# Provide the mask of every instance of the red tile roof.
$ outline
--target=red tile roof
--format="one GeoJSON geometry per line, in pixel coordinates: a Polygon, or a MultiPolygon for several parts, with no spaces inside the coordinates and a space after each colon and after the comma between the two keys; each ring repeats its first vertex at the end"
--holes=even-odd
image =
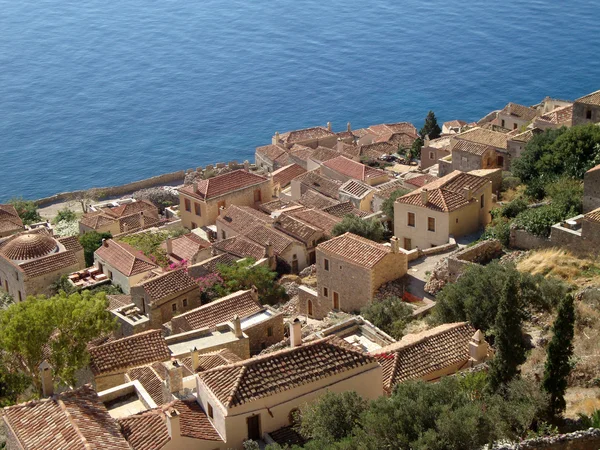
{"type": "Polygon", "coordinates": [[[127,337],[126,337],[104,344],[89,349],[90,357],[90,368],[95,375],[111,372],[160,361],[165,361],[170,359],[170,352],[161,330],[150,330],[127,337]]]}
{"type": "Polygon", "coordinates": [[[163,385],[162,380],[158,373],[150,366],[142,366],[131,369],[127,372],[127,375],[131,381],[135,380],[139,381],[155,403],[158,405],[162,405],[165,401],[163,391],[163,385]]]}
{"type": "Polygon", "coordinates": [[[318,162],[323,162],[328,161],[339,156],[339,152],[333,149],[328,148],[319,146],[315,149],[310,158],[311,159],[318,162]]]}
{"type": "Polygon", "coordinates": [[[478,127],[474,127],[455,136],[454,139],[463,140],[485,145],[489,145],[497,148],[506,149],[507,147],[507,139],[511,136],[498,132],[478,127]]]}
{"type": "Polygon", "coordinates": [[[93,389],[89,385],[85,385],[80,388],[57,395],[47,399],[33,401],[4,409],[4,417],[14,432],[22,448],[29,450],[54,450],[58,449],[71,450],[86,450],[92,448],[100,448],[110,450],[126,450],[131,448],[120,432],[117,422],[113,420],[93,389]]]}
{"type": "Polygon", "coordinates": [[[272,161],[274,161],[282,156],[287,154],[286,149],[278,145],[265,145],[267,146],[256,147],[256,154],[257,154],[272,161]]]}
{"type": "Polygon", "coordinates": [[[342,183],[336,180],[332,180],[323,176],[317,171],[310,171],[294,178],[293,182],[299,182],[305,186],[320,193],[332,198],[337,199],[339,188],[342,183]]]}
{"type": "MultiPolygon", "coordinates": [[[[195,372],[198,373],[225,365],[242,361],[240,357],[227,348],[225,348],[220,350],[198,355],[198,360],[199,364],[195,372]]],[[[182,359],[182,364],[191,372],[193,372],[192,367],[192,357],[186,357],[182,359]]]]}
{"type": "Polygon", "coordinates": [[[316,127],[292,131],[284,133],[280,135],[280,140],[288,144],[310,140],[326,138],[326,137],[335,136],[333,132],[324,127],[320,126],[316,127]]]}
{"type": "Polygon", "coordinates": [[[304,146],[296,144],[295,144],[291,147],[290,152],[290,156],[296,157],[297,158],[302,161],[306,161],[311,157],[314,152],[314,149],[304,146]]]}
{"type": "Polygon", "coordinates": [[[249,239],[242,235],[239,235],[213,243],[214,248],[233,255],[239,258],[251,258],[258,260],[265,257],[265,247],[249,239]]]}
{"type": "Polygon", "coordinates": [[[340,188],[340,193],[348,194],[356,198],[361,199],[365,197],[368,194],[375,191],[375,189],[367,184],[354,179],[350,179],[343,184],[340,188]]]}
{"type": "Polygon", "coordinates": [[[275,222],[275,227],[283,232],[303,241],[310,245],[310,241],[314,239],[316,235],[321,236],[322,231],[321,229],[303,221],[297,217],[286,214],[281,214],[275,222]]]}
{"type": "Polygon", "coordinates": [[[418,176],[405,180],[405,183],[407,183],[417,187],[421,187],[429,183],[437,180],[438,178],[432,175],[427,174],[423,174],[423,175],[418,176]]]}
{"type": "Polygon", "coordinates": [[[508,115],[518,117],[524,120],[529,121],[533,120],[537,115],[537,110],[523,105],[517,104],[511,102],[507,104],[499,114],[508,115]]]}
{"type": "Polygon", "coordinates": [[[388,254],[391,253],[391,248],[348,232],[344,234],[319,244],[317,248],[326,254],[332,254],[349,262],[368,268],[372,268],[388,254]]]}
{"type": "Polygon", "coordinates": [[[194,290],[199,290],[198,284],[187,273],[185,269],[179,269],[164,273],[150,279],[150,280],[140,283],[139,285],[146,293],[150,299],[151,304],[159,301],[174,294],[182,294],[194,290]]]}
{"type": "Polygon", "coordinates": [[[128,277],[155,269],[160,266],[154,263],[140,251],[136,249],[124,242],[108,239],[101,247],[96,250],[95,254],[116,270],[128,277]]]}
{"type": "Polygon", "coordinates": [[[364,366],[375,365],[375,358],[354,349],[344,341],[334,335],[295,347],[209,370],[198,375],[200,383],[213,393],[226,408],[236,407],[287,390],[346,372],[364,366]]]}
{"type": "Polygon", "coordinates": [[[79,265],[79,261],[73,251],[66,251],[65,252],[57,253],[23,263],[18,266],[30,279],[36,277],[63,269],[78,267],[79,265]]]}
{"type": "Polygon", "coordinates": [[[275,183],[279,183],[281,188],[285,188],[286,186],[290,184],[292,179],[306,172],[304,168],[294,163],[281,168],[277,170],[272,173],[273,181],[275,183]]]}
{"type": "Polygon", "coordinates": [[[186,186],[180,189],[180,192],[191,197],[203,200],[208,200],[228,194],[237,190],[261,184],[269,180],[265,177],[240,169],[210,178],[206,180],[202,180],[194,184],[186,186]],[[198,189],[195,189],[196,184],[198,189]]]}
{"type": "Polygon", "coordinates": [[[194,309],[175,317],[171,320],[174,333],[189,331],[202,328],[212,328],[219,324],[231,321],[236,315],[242,318],[260,311],[264,308],[253,298],[250,290],[245,291],[239,291],[217,300],[194,309]]]}
{"type": "Polygon", "coordinates": [[[427,200],[424,204],[421,193],[412,193],[396,199],[396,203],[398,203],[427,208],[437,211],[446,212],[454,211],[468,205],[469,203],[463,195],[444,189],[437,189],[428,190],[427,200]]]}
{"type": "MultiPolygon", "coordinates": [[[[205,240],[193,233],[189,233],[171,240],[172,252],[169,256],[180,261],[184,260],[190,262],[191,262],[196,254],[203,249],[208,248],[212,245],[209,241],[205,240]]],[[[161,247],[166,250],[166,242],[162,242],[161,247]]]]}
{"type": "Polygon", "coordinates": [[[308,208],[315,208],[320,209],[338,204],[340,200],[337,200],[322,194],[314,190],[309,189],[299,198],[297,202],[302,205],[308,208]]]}
{"type": "Polygon", "coordinates": [[[221,212],[217,220],[225,226],[239,233],[242,233],[255,226],[261,224],[271,224],[274,219],[262,212],[246,206],[241,206],[231,205],[228,208],[221,212]]]}
{"type": "Polygon", "coordinates": [[[600,106],[600,90],[599,90],[584,96],[576,100],[575,101],[575,102],[580,103],[591,105],[600,106]]]}
{"type": "Polygon", "coordinates": [[[486,152],[490,150],[494,151],[494,147],[486,144],[482,144],[474,142],[462,140],[457,140],[455,144],[452,147],[452,151],[459,151],[475,155],[481,156],[486,152]]]}
{"type": "Polygon", "coordinates": [[[288,214],[323,231],[326,236],[331,236],[334,226],[341,221],[341,219],[327,212],[316,209],[298,209],[285,214],[288,214]]]}
{"type": "Polygon", "coordinates": [[[360,156],[372,159],[376,159],[384,155],[397,153],[398,147],[388,142],[377,142],[370,144],[364,145],[360,147],[360,156]]]}
{"type": "Polygon", "coordinates": [[[354,215],[358,217],[364,217],[370,214],[369,212],[360,210],[354,207],[353,203],[349,201],[325,208],[323,208],[323,211],[338,218],[342,218],[348,215],[354,215]]]}
{"type": "Polygon", "coordinates": [[[599,208],[585,214],[584,216],[587,220],[591,222],[600,223],[600,208],[599,208]]]}
{"type": "Polygon", "coordinates": [[[22,221],[19,217],[17,212],[12,205],[0,205],[0,232],[2,233],[19,231],[24,229],[22,221]]]}
{"type": "Polygon", "coordinates": [[[380,169],[373,168],[347,158],[343,156],[339,156],[325,162],[323,165],[341,174],[361,181],[365,181],[371,178],[375,178],[385,176],[386,172],[380,169]]]}
{"type": "Polygon", "coordinates": [[[243,232],[244,236],[264,247],[271,243],[273,251],[276,255],[282,254],[287,248],[295,243],[300,244],[300,242],[280,231],[263,224],[259,224],[243,232]]]}

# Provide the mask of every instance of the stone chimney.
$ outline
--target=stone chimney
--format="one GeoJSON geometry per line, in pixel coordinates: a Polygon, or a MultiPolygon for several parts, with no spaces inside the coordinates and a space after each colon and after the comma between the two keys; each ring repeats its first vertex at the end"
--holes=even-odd
{"type": "Polygon", "coordinates": [[[236,338],[241,339],[243,336],[242,328],[241,327],[241,323],[240,319],[238,315],[235,315],[232,322],[233,322],[234,333],[236,338]]]}
{"type": "Polygon", "coordinates": [[[172,244],[172,240],[169,236],[166,241],[166,251],[169,255],[173,253],[172,244]]]}
{"type": "Polygon", "coordinates": [[[257,302],[259,302],[258,291],[257,287],[254,285],[252,285],[250,290],[250,294],[253,299],[257,302]]]}
{"type": "Polygon", "coordinates": [[[327,122],[327,130],[330,131],[332,130],[331,122],[327,122]]]}
{"type": "Polygon", "coordinates": [[[170,363],[171,364],[167,363],[168,368],[167,372],[166,383],[168,392],[172,394],[181,392],[183,389],[183,383],[182,368],[178,362],[175,360],[170,363]]]}
{"type": "Polygon", "coordinates": [[[199,193],[198,182],[193,182],[193,192],[197,194],[199,193]]]}
{"type": "Polygon", "coordinates": [[[196,347],[194,349],[190,350],[191,361],[192,371],[195,373],[200,364],[199,361],[199,353],[196,347]]]}
{"type": "Polygon", "coordinates": [[[470,340],[469,345],[469,352],[471,360],[477,364],[482,362],[486,359],[488,351],[488,345],[484,338],[483,333],[479,330],[477,330],[470,340]]]}
{"type": "Polygon", "coordinates": [[[278,145],[280,140],[280,136],[278,131],[275,132],[274,140],[273,144],[276,145],[278,145]]]}
{"type": "Polygon", "coordinates": [[[45,359],[39,366],[39,370],[42,387],[42,395],[45,397],[49,397],[53,395],[54,391],[53,372],[52,368],[45,359]]]}
{"type": "Polygon", "coordinates": [[[108,242],[106,238],[102,238],[102,246],[107,247],[108,247],[108,242]]]}
{"type": "Polygon", "coordinates": [[[143,229],[145,228],[145,219],[144,212],[142,211],[140,211],[140,228],[143,229]]]}
{"type": "Polygon", "coordinates": [[[167,421],[167,425],[169,436],[173,439],[179,438],[181,434],[180,421],[180,415],[177,409],[170,407],[165,412],[166,417],[167,421]]]}
{"type": "Polygon", "coordinates": [[[349,121],[347,124],[347,131],[349,132],[353,131],[351,129],[351,124],[349,121]]]}
{"type": "Polygon", "coordinates": [[[428,203],[428,191],[427,189],[423,189],[421,192],[421,200],[424,206],[425,205],[428,203]]]}
{"type": "Polygon", "coordinates": [[[463,195],[466,200],[469,201],[472,199],[472,192],[471,188],[467,187],[464,187],[463,190],[463,195]]]}
{"type": "Polygon", "coordinates": [[[430,139],[428,135],[425,135],[424,140],[424,145],[422,146],[427,147],[428,147],[430,143],[430,139]]]}
{"type": "Polygon", "coordinates": [[[265,253],[267,258],[269,258],[273,257],[273,248],[272,244],[270,240],[268,240],[265,245],[265,253]]]}
{"type": "Polygon", "coordinates": [[[400,251],[400,246],[398,238],[396,236],[392,236],[392,237],[390,240],[391,247],[392,253],[399,253],[400,251]]]}
{"type": "Polygon", "coordinates": [[[302,328],[300,320],[296,317],[290,325],[290,345],[292,348],[296,347],[301,346],[302,342],[302,328]]]}
{"type": "Polygon", "coordinates": [[[244,168],[245,171],[249,171],[250,167],[250,162],[247,160],[245,160],[243,164],[244,168]]]}

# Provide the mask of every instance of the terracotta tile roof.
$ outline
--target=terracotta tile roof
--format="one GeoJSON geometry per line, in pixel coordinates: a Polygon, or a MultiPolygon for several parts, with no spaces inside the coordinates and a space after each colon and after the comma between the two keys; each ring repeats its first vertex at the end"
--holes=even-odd
{"type": "MultiPolygon", "coordinates": [[[[205,240],[193,233],[189,233],[171,240],[172,252],[169,256],[180,261],[184,260],[190,262],[191,262],[196,254],[203,249],[208,248],[212,245],[209,241],[205,240]]],[[[166,242],[162,242],[161,247],[166,250],[166,242]]]]}
{"type": "Polygon", "coordinates": [[[514,141],[523,142],[527,142],[534,136],[534,132],[532,130],[528,130],[526,131],[512,136],[510,140],[514,141]]]}
{"type": "Polygon", "coordinates": [[[304,146],[296,144],[291,147],[290,151],[290,155],[299,159],[299,160],[306,161],[311,157],[314,152],[314,149],[304,146]]]}
{"type": "Polygon", "coordinates": [[[453,177],[444,183],[441,187],[444,189],[457,193],[462,194],[465,188],[469,188],[474,192],[480,189],[491,182],[488,178],[474,175],[467,173],[459,172],[453,177]]]}
{"type": "Polygon", "coordinates": [[[217,273],[217,266],[222,265],[234,265],[239,258],[234,256],[227,253],[222,253],[224,254],[214,256],[204,261],[198,263],[192,266],[188,267],[188,273],[192,276],[205,276],[210,273],[217,273]]]}
{"type": "Polygon", "coordinates": [[[575,102],[580,103],[591,105],[600,106],[600,90],[599,90],[584,96],[576,100],[575,101],[575,102]]]}
{"type": "Polygon", "coordinates": [[[274,226],[278,229],[290,235],[307,243],[314,239],[317,234],[321,236],[322,231],[321,229],[303,221],[297,217],[287,214],[282,214],[275,220],[274,226]]]}
{"type": "Polygon", "coordinates": [[[259,206],[260,210],[270,215],[272,213],[280,210],[292,205],[290,202],[278,198],[278,199],[269,202],[263,203],[259,206]]]}
{"type": "Polygon", "coordinates": [[[126,216],[124,216],[118,219],[119,223],[119,229],[121,233],[133,231],[139,229],[144,229],[156,226],[161,223],[160,219],[147,215],[142,211],[126,216]]]}
{"type": "Polygon", "coordinates": [[[385,134],[400,133],[405,133],[410,135],[417,136],[417,131],[413,124],[406,122],[398,122],[400,123],[389,124],[385,124],[371,125],[369,128],[370,132],[376,135],[380,136],[385,134]]]}
{"type": "Polygon", "coordinates": [[[80,223],[90,228],[94,229],[98,229],[105,226],[112,224],[116,220],[114,217],[107,215],[102,211],[93,212],[84,214],[80,220],[80,223]]]}
{"type": "Polygon", "coordinates": [[[383,369],[383,375],[384,389],[389,393],[396,384],[413,379],[419,379],[425,377],[429,374],[462,362],[467,363],[470,357],[469,350],[469,342],[475,333],[475,329],[467,323],[462,322],[442,325],[422,333],[406,336],[403,340],[377,350],[371,353],[380,363],[383,369]]]}
{"type": "Polygon", "coordinates": [[[5,258],[19,261],[30,260],[58,252],[58,245],[56,240],[46,232],[33,232],[30,231],[14,235],[0,243],[0,252],[5,258]]]}
{"type": "Polygon", "coordinates": [[[267,146],[256,147],[256,154],[261,156],[272,161],[274,161],[279,158],[283,155],[287,155],[286,149],[278,145],[265,145],[267,146]]]}
{"type": "Polygon", "coordinates": [[[405,183],[418,187],[421,187],[438,179],[438,178],[432,175],[426,174],[424,174],[408,179],[405,180],[405,183]]]}
{"type": "Polygon", "coordinates": [[[310,140],[326,138],[326,137],[335,136],[333,132],[324,127],[320,126],[316,127],[292,131],[284,133],[280,135],[280,140],[288,144],[310,140]]]}
{"type": "Polygon", "coordinates": [[[498,148],[506,149],[508,136],[506,134],[494,131],[484,129],[479,127],[474,127],[455,136],[455,139],[468,141],[491,146],[498,148]]]}
{"type": "Polygon", "coordinates": [[[463,195],[444,189],[437,189],[428,190],[427,202],[424,204],[421,193],[411,193],[396,199],[396,203],[406,204],[421,207],[428,208],[435,211],[448,212],[454,211],[463,207],[469,204],[463,195]]]}
{"type": "MultiPolygon", "coordinates": [[[[199,364],[195,372],[198,373],[225,365],[242,361],[240,357],[227,348],[213,352],[205,353],[198,356],[199,360],[199,364]]],[[[191,357],[182,358],[182,364],[191,372],[193,372],[192,367],[192,361],[191,357]]]]}
{"type": "Polygon", "coordinates": [[[372,268],[382,259],[391,252],[391,248],[348,232],[344,234],[329,240],[318,245],[318,249],[326,253],[333,254],[350,262],[366,268],[372,268]]]}
{"type": "Polygon", "coordinates": [[[357,180],[364,181],[373,178],[381,177],[386,175],[386,172],[380,169],[373,168],[342,156],[338,156],[323,163],[323,165],[341,174],[357,180]]]}
{"type": "Polygon", "coordinates": [[[287,390],[333,376],[364,366],[374,364],[375,358],[353,349],[350,345],[335,336],[331,336],[295,347],[253,358],[234,364],[220,367],[206,371],[198,375],[200,383],[204,384],[219,400],[227,408],[238,406],[287,390]]]}
{"type": "Polygon", "coordinates": [[[397,153],[398,147],[387,142],[377,142],[370,144],[364,145],[360,147],[360,156],[373,159],[376,159],[384,155],[397,153]]]}
{"type": "Polygon", "coordinates": [[[294,163],[295,164],[290,164],[277,170],[272,173],[273,181],[275,183],[279,183],[282,189],[291,183],[292,179],[306,172],[304,168],[294,163]]]}
{"type": "Polygon", "coordinates": [[[444,126],[448,128],[453,127],[461,127],[467,125],[467,122],[460,120],[451,120],[453,121],[448,121],[443,123],[443,127],[444,126]]]}
{"type": "Polygon", "coordinates": [[[308,189],[297,201],[298,203],[308,208],[315,208],[320,209],[338,204],[340,200],[337,200],[322,194],[314,190],[308,189]]]}
{"type": "Polygon", "coordinates": [[[452,151],[459,151],[475,155],[481,156],[486,152],[490,150],[495,151],[493,146],[487,145],[469,141],[461,140],[457,140],[452,148],[452,151]]]}
{"type": "Polygon", "coordinates": [[[116,207],[108,208],[103,208],[99,210],[84,214],[80,221],[84,225],[93,229],[97,229],[111,224],[116,221],[119,221],[120,231],[122,232],[134,230],[141,227],[141,215],[144,215],[145,224],[144,228],[157,224],[159,220],[158,208],[150,202],[145,200],[141,200],[135,202],[124,204],[116,207]]]}
{"type": "Polygon", "coordinates": [[[231,205],[221,213],[217,219],[217,221],[222,223],[223,225],[240,233],[243,233],[247,230],[259,224],[271,224],[274,219],[262,212],[246,206],[241,206],[231,205]]]}
{"type": "Polygon", "coordinates": [[[62,237],[57,239],[59,243],[60,243],[64,246],[66,250],[75,252],[82,251],[83,251],[83,247],[81,245],[79,241],[79,237],[77,236],[70,236],[68,237],[62,237]]]}
{"type": "Polygon", "coordinates": [[[162,378],[155,372],[151,366],[142,366],[131,369],[127,372],[127,375],[131,381],[135,380],[139,381],[155,403],[161,406],[164,402],[162,378]]]}
{"type": "Polygon", "coordinates": [[[337,150],[338,148],[339,153],[351,159],[358,159],[360,156],[360,147],[354,144],[342,143],[338,143],[337,150]]]}
{"type": "Polygon", "coordinates": [[[128,203],[115,207],[111,208],[103,209],[103,211],[115,217],[123,217],[144,212],[144,215],[153,217],[158,219],[158,209],[155,205],[150,202],[146,200],[139,200],[135,202],[128,203]]]}
{"type": "Polygon", "coordinates": [[[212,328],[219,324],[231,321],[236,314],[242,318],[260,311],[264,308],[253,298],[250,290],[245,291],[239,291],[217,300],[194,309],[175,317],[172,319],[173,331],[178,333],[203,328],[212,328]]]}
{"type": "Polygon", "coordinates": [[[294,243],[299,243],[300,242],[275,229],[263,224],[259,224],[243,232],[244,236],[264,247],[270,243],[272,246],[274,253],[278,255],[283,253],[288,247],[294,243]]]}
{"type": "Polygon", "coordinates": [[[323,211],[338,218],[342,218],[347,215],[352,215],[360,217],[364,217],[370,214],[369,212],[360,210],[354,207],[354,205],[349,201],[332,206],[324,208],[323,211]]]}
{"type": "Polygon", "coordinates": [[[198,284],[187,273],[184,269],[177,269],[179,270],[168,271],[140,284],[140,285],[149,297],[152,304],[165,298],[175,294],[182,294],[189,291],[199,289],[198,284]]]}
{"type": "Polygon", "coordinates": [[[348,194],[356,198],[361,199],[376,189],[364,183],[354,179],[350,179],[341,186],[339,190],[340,193],[348,194]]]}
{"type": "Polygon", "coordinates": [[[293,181],[302,183],[305,186],[320,193],[332,198],[337,199],[338,191],[342,183],[336,180],[332,180],[323,176],[317,171],[310,171],[296,177],[293,181]]]}
{"type": "Polygon", "coordinates": [[[319,162],[325,162],[335,158],[340,155],[338,151],[325,147],[319,146],[314,151],[310,157],[313,160],[319,162]]]}
{"type": "Polygon", "coordinates": [[[375,195],[383,199],[390,198],[391,194],[400,189],[406,190],[406,187],[404,185],[404,181],[400,179],[394,179],[390,181],[382,184],[376,187],[377,191],[375,195]]]}
{"type": "Polygon", "coordinates": [[[16,210],[12,205],[4,205],[0,204],[0,232],[6,233],[7,232],[14,232],[25,229],[24,228],[21,218],[20,219],[16,210]]]}
{"type": "Polygon", "coordinates": [[[572,120],[573,109],[573,105],[569,105],[567,106],[559,107],[545,114],[537,119],[540,120],[551,123],[556,125],[565,124],[571,124],[572,120]]]}
{"type": "Polygon", "coordinates": [[[104,344],[89,349],[90,357],[90,368],[95,375],[129,368],[158,361],[164,361],[170,359],[170,353],[165,340],[162,335],[161,330],[150,330],[132,336],[126,337],[104,344]]]}
{"type": "Polygon", "coordinates": [[[158,268],[158,266],[154,263],[140,251],[136,249],[124,242],[108,239],[103,246],[96,250],[95,254],[107,263],[127,277],[145,272],[158,268]]]}
{"type": "Polygon", "coordinates": [[[107,309],[110,310],[120,308],[133,303],[131,295],[117,294],[119,295],[106,295],[109,302],[107,309]]]}
{"type": "Polygon", "coordinates": [[[265,248],[259,244],[258,244],[242,235],[238,235],[230,238],[213,243],[213,247],[223,252],[229,253],[239,258],[251,258],[258,260],[265,257],[265,248]]]}
{"type": "Polygon", "coordinates": [[[363,128],[359,129],[353,130],[351,132],[356,138],[360,138],[370,134],[375,134],[368,128],[363,128]]]}
{"type": "Polygon", "coordinates": [[[511,102],[506,105],[499,113],[500,114],[518,117],[524,120],[529,121],[533,120],[537,115],[537,110],[523,105],[517,104],[511,102]]]}
{"type": "Polygon", "coordinates": [[[269,180],[259,175],[240,169],[197,182],[198,192],[195,191],[195,184],[185,186],[178,191],[184,194],[202,200],[208,200],[225,195],[240,189],[261,184],[269,180]]]}
{"type": "Polygon", "coordinates": [[[325,211],[322,211],[318,209],[298,209],[286,213],[301,220],[306,223],[311,225],[323,231],[326,236],[331,236],[333,227],[338,223],[341,222],[341,219],[325,211]]]}
{"type": "Polygon", "coordinates": [[[585,214],[584,218],[591,222],[600,223],[600,208],[599,208],[585,214]]]}
{"type": "Polygon", "coordinates": [[[181,435],[189,438],[207,441],[223,441],[215,429],[195,398],[190,398],[183,400],[176,400],[157,408],[124,418],[118,420],[123,434],[134,450],[158,450],[164,447],[170,440],[165,412],[174,408],[180,415],[180,425],[181,435]]]}
{"type": "Polygon", "coordinates": [[[29,278],[32,278],[63,269],[79,265],[79,261],[73,251],[67,251],[53,254],[37,259],[25,262],[20,264],[19,267],[29,278]]]}
{"type": "Polygon", "coordinates": [[[113,420],[93,389],[89,385],[85,385],[80,388],[57,395],[47,399],[34,401],[10,407],[4,409],[5,418],[10,425],[23,449],[32,450],[54,450],[58,449],[71,450],[84,450],[92,448],[100,448],[110,450],[126,450],[130,448],[120,432],[117,422],[113,420]]]}
{"type": "Polygon", "coordinates": [[[392,134],[384,135],[378,138],[375,142],[385,142],[393,145],[397,150],[399,146],[403,148],[410,148],[415,140],[416,140],[416,136],[405,133],[394,133],[392,134]]]}

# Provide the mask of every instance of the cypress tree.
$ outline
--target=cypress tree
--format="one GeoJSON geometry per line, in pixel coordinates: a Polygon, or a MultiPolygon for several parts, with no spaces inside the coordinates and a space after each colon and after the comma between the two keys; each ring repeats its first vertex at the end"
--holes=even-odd
{"type": "Polygon", "coordinates": [[[420,129],[420,134],[423,139],[427,134],[430,139],[436,139],[440,137],[442,131],[439,126],[435,115],[433,111],[429,111],[429,112],[425,120],[424,126],[420,129]]]}
{"type": "Polygon", "coordinates": [[[575,317],[573,296],[568,295],[561,302],[559,306],[556,318],[553,325],[553,337],[549,344],[547,351],[547,356],[543,381],[543,389],[550,394],[550,403],[549,405],[550,413],[554,416],[565,410],[566,404],[564,397],[567,386],[567,379],[571,369],[569,361],[573,353],[574,322],[575,317]]]}
{"type": "Polygon", "coordinates": [[[507,384],[520,374],[519,366],[526,361],[525,348],[521,330],[522,314],[520,310],[519,285],[519,275],[514,273],[509,276],[504,287],[504,292],[498,306],[495,324],[495,342],[496,354],[490,365],[489,378],[490,389],[495,392],[507,384]]]}

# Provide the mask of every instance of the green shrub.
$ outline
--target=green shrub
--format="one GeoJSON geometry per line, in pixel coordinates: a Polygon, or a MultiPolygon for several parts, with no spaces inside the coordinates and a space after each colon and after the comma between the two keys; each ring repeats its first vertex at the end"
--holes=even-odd
{"type": "Polygon", "coordinates": [[[510,243],[510,222],[502,217],[497,217],[487,226],[484,232],[481,237],[481,240],[491,239],[495,239],[501,242],[504,247],[509,247],[510,243]]]}
{"type": "Polygon", "coordinates": [[[412,318],[413,309],[397,297],[389,297],[383,300],[373,302],[361,309],[361,315],[376,326],[396,339],[401,339],[403,335],[403,330],[406,325],[412,318]]]}
{"type": "Polygon", "coordinates": [[[52,221],[53,224],[57,224],[62,221],[68,222],[72,222],[78,219],[75,213],[67,207],[64,208],[60,210],[59,210],[57,214],[52,221]]]}
{"type": "Polygon", "coordinates": [[[568,216],[563,209],[556,205],[551,204],[535,208],[528,209],[520,213],[515,219],[515,224],[520,228],[540,237],[546,237],[550,236],[551,226],[567,218],[568,216]]]}
{"type": "Polygon", "coordinates": [[[518,214],[526,210],[528,205],[526,201],[520,197],[518,197],[501,208],[500,215],[509,219],[515,218],[518,214]]]}
{"type": "Polygon", "coordinates": [[[510,189],[514,189],[520,185],[522,184],[522,182],[520,178],[512,176],[501,179],[503,180],[502,181],[501,188],[502,193],[510,189]]]}

